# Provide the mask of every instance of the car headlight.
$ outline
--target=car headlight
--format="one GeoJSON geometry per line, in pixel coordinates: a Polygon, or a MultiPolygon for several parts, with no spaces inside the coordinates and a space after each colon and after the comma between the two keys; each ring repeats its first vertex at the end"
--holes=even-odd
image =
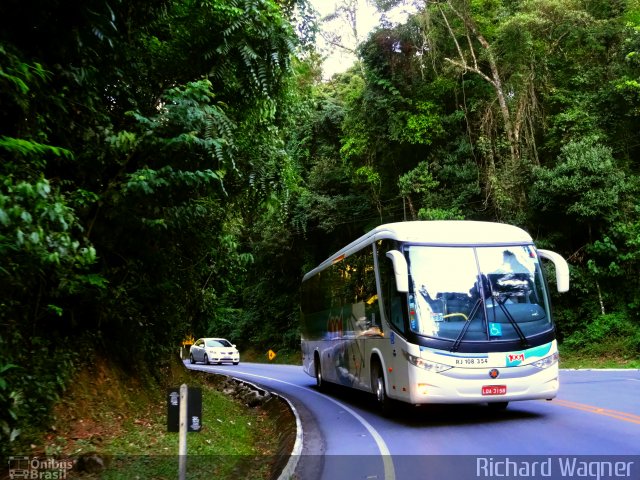
{"type": "Polygon", "coordinates": [[[415,366],[423,369],[430,372],[439,373],[450,369],[454,367],[426,360],[420,357],[417,357],[410,354],[407,354],[409,362],[415,366]]]}
{"type": "Polygon", "coordinates": [[[559,354],[557,352],[553,354],[543,358],[533,363],[532,365],[540,369],[545,369],[550,367],[554,365],[558,362],[559,358],[559,354]]]}

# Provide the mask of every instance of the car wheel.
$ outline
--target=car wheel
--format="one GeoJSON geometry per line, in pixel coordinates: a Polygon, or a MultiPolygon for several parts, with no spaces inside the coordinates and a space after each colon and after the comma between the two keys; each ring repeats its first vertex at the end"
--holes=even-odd
{"type": "Polygon", "coordinates": [[[205,365],[209,365],[210,364],[209,359],[207,354],[205,354],[203,360],[205,365]]]}
{"type": "Polygon", "coordinates": [[[194,358],[192,354],[190,354],[189,358],[190,364],[194,364],[196,363],[194,358]]]}

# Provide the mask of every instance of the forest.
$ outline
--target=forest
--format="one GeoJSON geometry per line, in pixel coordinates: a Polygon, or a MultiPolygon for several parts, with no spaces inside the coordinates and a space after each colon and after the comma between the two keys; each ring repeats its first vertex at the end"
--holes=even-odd
{"type": "MultiPolygon", "coordinates": [[[[133,372],[154,369],[172,355],[186,336],[220,335],[233,339],[240,349],[298,351],[299,284],[303,274],[337,249],[379,224],[393,221],[453,219],[488,220],[518,225],[528,231],[540,247],[559,251],[571,264],[571,291],[553,297],[557,330],[562,348],[590,355],[637,361],[640,350],[640,0],[421,0],[403,24],[383,23],[357,45],[357,62],[346,72],[322,79],[322,56],[313,45],[322,20],[306,0],[2,0],[0,8],[0,451],[11,452],[27,430],[46,426],[50,410],[76,369],[99,353],[120,361],[133,372]]],[[[396,6],[400,0],[371,0],[381,12],[396,6]]],[[[344,13],[354,6],[353,0],[341,1],[344,13]]]]}

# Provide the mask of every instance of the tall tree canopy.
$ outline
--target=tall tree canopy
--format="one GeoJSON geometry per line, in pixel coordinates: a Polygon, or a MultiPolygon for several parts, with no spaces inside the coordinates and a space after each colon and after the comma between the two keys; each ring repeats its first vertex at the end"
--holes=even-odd
{"type": "MultiPolygon", "coordinates": [[[[323,245],[325,254],[340,247],[342,233],[355,226],[360,234],[370,223],[390,220],[459,218],[495,220],[518,224],[529,230],[541,245],[557,249],[570,260],[575,289],[556,300],[560,337],[583,338],[581,331],[599,332],[589,337],[596,346],[607,333],[630,338],[625,355],[638,355],[640,310],[638,248],[640,156],[638,137],[640,88],[639,48],[640,6],[637,1],[593,2],[562,0],[487,1],[478,0],[413,1],[419,8],[404,23],[377,28],[359,47],[359,65],[318,88],[318,111],[323,114],[310,116],[305,164],[310,166],[301,209],[312,232],[309,243],[323,245]],[[356,206],[339,210],[339,200],[360,191],[363,196],[356,206]],[[329,184],[316,182],[312,172],[321,168],[338,180],[329,184]],[[351,210],[358,215],[346,226],[321,219],[347,218],[351,210]]],[[[375,1],[381,9],[395,7],[403,1],[375,1]]]]}
{"type": "Polygon", "coordinates": [[[0,270],[1,306],[0,402],[8,415],[2,417],[2,445],[17,438],[24,422],[39,423],[63,382],[66,370],[56,363],[71,364],[78,352],[62,348],[69,338],[92,338],[92,344],[134,364],[143,358],[152,362],[165,357],[189,332],[205,332],[225,296],[242,287],[236,280],[255,259],[243,239],[242,208],[267,212],[271,197],[286,188],[282,128],[290,102],[292,62],[298,46],[294,16],[306,10],[294,0],[188,0],[53,2],[7,0],[0,7],[3,24],[0,33],[0,233],[3,264],[0,270]],[[32,386],[24,386],[26,373],[37,379],[32,386]]]}

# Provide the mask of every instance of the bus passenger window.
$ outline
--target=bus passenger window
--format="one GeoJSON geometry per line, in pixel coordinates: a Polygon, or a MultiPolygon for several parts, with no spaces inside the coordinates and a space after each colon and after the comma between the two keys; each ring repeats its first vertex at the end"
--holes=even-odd
{"type": "Polygon", "coordinates": [[[379,311],[379,305],[373,257],[373,252],[371,248],[366,248],[345,258],[340,262],[335,264],[331,269],[339,273],[340,285],[340,305],[345,324],[345,331],[350,335],[363,336],[378,336],[382,334],[382,326],[379,311]]]}

